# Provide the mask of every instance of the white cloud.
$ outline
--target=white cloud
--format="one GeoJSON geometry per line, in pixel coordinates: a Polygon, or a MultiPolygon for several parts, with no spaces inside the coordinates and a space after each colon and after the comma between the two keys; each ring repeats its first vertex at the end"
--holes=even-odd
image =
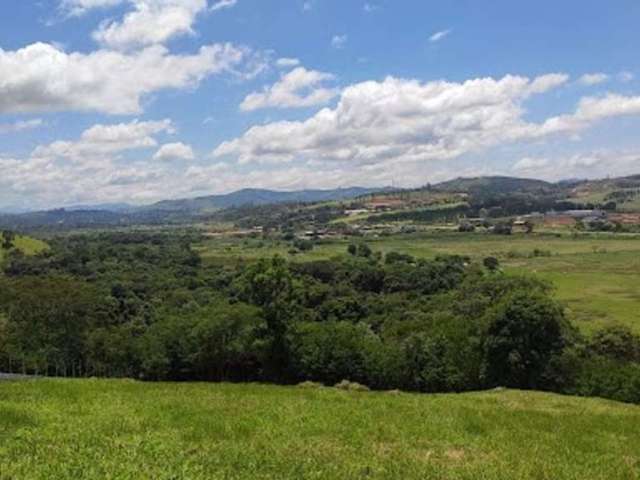
{"type": "Polygon", "coordinates": [[[57,141],[47,145],[37,147],[32,154],[32,158],[62,158],[77,162],[89,162],[102,157],[108,156],[129,150],[148,148],[156,146],[157,142],[154,136],[160,133],[175,134],[175,130],[169,118],[161,121],[149,121],[141,122],[137,120],[127,123],[107,125],[98,124],[84,131],[78,141],[57,141]]]}
{"type": "Polygon", "coordinates": [[[132,54],[101,50],[89,54],[77,53],[67,53],[51,44],[37,43],[15,51],[0,51],[0,113],[16,113],[50,111],[93,111],[111,114],[136,114],[142,111],[141,102],[146,95],[165,89],[178,89],[195,86],[207,76],[230,71],[239,66],[249,55],[249,51],[227,44],[217,44],[202,47],[196,55],[172,55],[163,46],[154,46],[132,54]]]}
{"type": "Polygon", "coordinates": [[[223,9],[228,8],[234,7],[238,2],[238,0],[220,0],[209,7],[210,12],[211,11],[215,11],[223,9]]]}
{"type": "MultiPolygon", "coordinates": [[[[216,156],[230,155],[237,158],[240,163],[259,162],[287,162],[296,159],[307,159],[368,164],[453,159],[463,154],[499,144],[537,138],[557,132],[575,131],[585,127],[600,117],[620,114],[621,106],[612,106],[605,100],[603,105],[593,105],[590,100],[585,100],[575,115],[547,120],[543,125],[525,122],[523,103],[530,97],[558,87],[568,80],[567,75],[549,74],[531,80],[523,77],[507,76],[499,80],[485,78],[459,83],[439,81],[426,83],[389,77],[381,82],[370,81],[353,85],[343,90],[337,107],[333,109],[325,108],[307,120],[292,122],[282,121],[250,128],[243,136],[223,143],[213,151],[216,156]],[[598,114],[594,112],[608,107],[612,110],[598,114]]],[[[621,104],[629,100],[620,99],[621,104]]]]}
{"type": "Polygon", "coordinates": [[[331,41],[331,44],[333,48],[340,49],[344,48],[348,40],[348,36],[345,34],[341,35],[334,35],[331,41]]]}
{"type": "Polygon", "coordinates": [[[550,160],[545,158],[524,157],[514,164],[512,170],[519,172],[534,172],[539,169],[549,166],[550,160]]]}
{"type": "Polygon", "coordinates": [[[194,152],[190,146],[180,142],[175,143],[163,144],[153,157],[154,160],[164,161],[179,160],[194,160],[195,158],[194,152]]]}
{"type": "Polygon", "coordinates": [[[60,7],[61,10],[71,16],[79,16],[84,14],[90,10],[98,8],[107,8],[116,6],[125,2],[125,0],[62,0],[60,7]]]}
{"type": "Polygon", "coordinates": [[[317,71],[307,70],[303,67],[299,67],[282,76],[279,81],[270,87],[265,88],[263,92],[254,92],[245,98],[240,107],[241,111],[251,111],[264,108],[296,108],[307,107],[324,104],[333,98],[338,94],[338,90],[322,87],[323,82],[334,80],[334,75],[317,71]]]}
{"type": "Polygon", "coordinates": [[[302,7],[303,11],[310,11],[313,9],[314,5],[314,1],[312,0],[308,0],[304,2],[303,1],[302,7]]]}
{"type": "Polygon", "coordinates": [[[281,68],[286,68],[299,66],[301,61],[296,58],[292,58],[282,57],[284,58],[280,58],[276,61],[276,65],[281,68]]]}
{"type": "Polygon", "coordinates": [[[602,73],[592,73],[590,74],[586,74],[581,77],[578,81],[583,85],[587,86],[591,86],[603,83],[609,80],[609,75],[602,73]]]}
{"type": "Polygon", "coordinates": [[[601,178],[609,175],[616,176],[628,175],[632,173],[637,173],[640,168],[640,152],[627,150],[598,150],[594,151],[580,152],[562,156],[553,156],[542,158],[524,158],[515,163],[512,170],[522,175],[528,175],[550,180],[558,180],[570,178],[601,178]]]}
{"type": "Polygon", "coordinates": [[[157,44],[162,44],[176,36],[194,33],[192,27],[198,15],[207,9],[207,0],[131,0],[135,10],[126,14],[121,21],[104,21],[93,34],[93,38],[98,42],[110,48],[123,50],[157,44]]]}
{"type": "Polygon", "coordinates": [[[432,43],[438,42],[443,39],[449,35],[450,35],[451,31],[450,29],[446,29],[448,30],[439,31],[433,34],[429,37],[429,41],[432,43]]]}
{"type": "Polygon", "coordinates": [[[586,97],[580,100],[578,107],[574,113],[549,118],[540,125],[534,124],[525,127],[521,130],[522,136],[533,138],[558,133],[564,133],[573,134],[589,127],[598,121],[612,117],[632,115],[640,115],[640,97],[629,97],[610,93],[603,97],[586,97]]]}
{"type": "Polygon", "coordinates": [[[378,6],[368,2],[364,4],[363,9],[366,13],[372,13],[378,10],[379,8],[379,6],[378,6]]]}
{"type": "Polygon", "coordinates": [[[38,128],[44,125],[43,119],[31,119],[33,120],[21,121],[17,121],[12,123],[8,123],[0,124],[0,134],[16,133],[22,131],[26,130],[30,130],[38,128]]]}

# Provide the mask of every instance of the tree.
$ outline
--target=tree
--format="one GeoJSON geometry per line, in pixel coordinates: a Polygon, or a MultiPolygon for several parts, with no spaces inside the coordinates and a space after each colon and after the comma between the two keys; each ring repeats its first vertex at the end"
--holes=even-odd
{"type": "Polygon", "coordinates": [[[368,384],[371,378],[368,372],[370,365],[368,356],[370,352],[383,348],[379,339],[366,325],[361,323],[355,324],[347,322],[307,322],[297,325],[292,334],[292,352],[293,362],[296,374],[299,379],[318,381],[332,385],[342,380],[348,380],[368,384]]]}
{"type": "Polygon", "coordinates": [[[244,304],[215,304],[196,313],[199,318],[190,334],[195,349],[191,358],[196,374],[203,379],[220,381],[224,380],[245,381],[258,379],[259,369],[262,359],[263,343],[260,339],[260,333],[264,328],[263,321],[258,308],[244,304]]]}
{"type": "Polygon", "coordinates": [[[286,334],[290,324],[299,312],[300,305],[298,285],[287,266],[286,261],[277,255],[271,259],[262,259],[247,268],[245,273],[241,276],[236,286],[239,292],[241,299],[256,306],[261,307],[267,326],[267,335],[271,342],[271,347],[267,367],[270,371],[270,375],[281,380],[288,365],[288,346],[286,334]]]}
{"type": "Polygon", "coordinates": [[[367,258],[371,257],[373,252],[369,246],[366,243],[363,242],[359,243],[353,243],[348,246],[348,253],[353,256],[364,257],[362,258],[367,258]]]}
{"type": "Polygon", "coordinates": [[[500,268],[500,263],[498,259],[494,257],[490,256],[491,257],[486,257],[483,261],[483,265],[492,273],[496,271],[500,268]]]}
{"type": "Polygon", "coordinates": [[[504,386],[518,388],[536,388],[552,356],[560,353],[565,345],[569,328],[561,307],[551,299],[539,293],[520,290],[504,297],[495,308],[486,315],[487,327],[484,343],[485,362],[484,367],[484,375],[489,386],[504,386]]]}
{"type": "Polygon", "coordinates": [[[602,329],[595,333],[589,344],[589,351],[615,360],[640,362],[640,337],[632,332],[628,327],[621,325],[614,325],[602,329]]]}
{"type": "Polygon", "coordinates": [[[15,233],[9,230],[4,230],[2,233],[3,240],[2,244],[2,248],[6,250],[8,250],[12,249],[15,245],[15,240],[16,236],[15,233]]]}

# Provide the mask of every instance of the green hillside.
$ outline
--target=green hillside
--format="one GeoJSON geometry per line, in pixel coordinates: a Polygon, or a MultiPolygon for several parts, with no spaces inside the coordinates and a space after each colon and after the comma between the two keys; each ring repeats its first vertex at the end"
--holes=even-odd
{"type": "Polygon", "coordinates": [[[129,381],[67,381],[43,380],[0,383],[0,478],[7,479],[251,479],[503,479],[507,480],[530,479],[637,479],[640,466],[640,407],[593,399],[581,399],[534,392],[508,391],[445,395],[348,392],[330,388],[277,387],[258,385],[198,384],[146,384],[129,381]]]}
{"type": "Polygon", "coordinates": [[[433,188],[439,191],[454,192],[464,192],[472,194],[490,194],[509,193],[519,191],[551,191],[557,189],[556,185],[541,180],[511,177],[495,176],[486,176],[484,177],[459,178],[437,184],[433,188]]]}

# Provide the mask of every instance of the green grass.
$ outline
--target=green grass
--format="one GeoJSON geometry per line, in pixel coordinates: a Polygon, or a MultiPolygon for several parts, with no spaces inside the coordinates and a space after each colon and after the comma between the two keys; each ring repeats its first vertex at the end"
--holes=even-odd
{"type": "Polygon", "coordinates": [[[64,380],[41,380],[0,383],[0,479],[347,479],[485,479],[489,480],[640,479],[640,407],[593,399],[583,399],[532,392],[508,391],[443,395],[426,395],[346,392],[328,388],[308,389],[255,385],[201,384],[144,384],[131,381],[64,380]]]}
{"type": "MultiPolygon", "coordinates": [[[[48,248],[47,244],[41,240],[30,237],[24,236],[17,236],[14,242],[15,248],[21,251],[26,255],[34,255],[43,251],[48,248]]],[[[2,261],[7,252],[0,247],[0,261],[2,261]]]]}
{"type": "MultiPolygon", "coordinates": [[[[407,253],[419,258],[431,258],[440,254],[454,254],[467,255],[479,261],[486,256],[497,256],[507,271],[531,273],[552,281],[557,289],[557,298],[567,304],[569,316],[579,327],[588,332],[603,325],[614,323],[624,323],[640,333],[640,236],[628,235],[595,234],[575,236],[567,234],[559,236],[547,234],[500,236],[484,234],[469,234],[435,232],[367,239],[373,250],[385,253],[392,251],[407,253]],[[552,255],[535,257],[533,253],[536,249],[552,255]]],[[[313,251],[292,256],[288,254],[289,244],[255,240],[211,240],[198,247],[207,262],[233,262],[243,259],[249,260],[277,254],[299,261],[304,261],[328,258],[345,253],[350,240],[334,241],[317,246],[313,251]]]]}

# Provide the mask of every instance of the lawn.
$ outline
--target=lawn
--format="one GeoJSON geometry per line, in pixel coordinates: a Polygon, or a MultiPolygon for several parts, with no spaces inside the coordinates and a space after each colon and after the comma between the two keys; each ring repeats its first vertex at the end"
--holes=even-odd
{"type": "MultiPolygon", "coordinates": [[[[557,298],[566,303],[569,317],[582,329],[588,332],[600,326],[617,322],[627,324],[640,333],[640,237],[632,235],[595,234],[575,236],[568,234],[561,235],[545,234],[501,236],[481,234],[469,234],[435,232],[366,239],[374,251],[385,253],[392,251],[407,253],[419,258],[431,258],[440,254],[454,254],[467,255],[477,260],[490,256],[498,257],[506,271],[534,274],[551,281],[556,287],[557,298]]],[[[304,261],[327,258],[345,253],[350,241],[334,241],[319,245],[313,251],[292,256],[288,253],[290,245],[285,242],[264,241],[255,239],[245,240],[210,240],[199,247],[204,259],[210,262],[232,262],[241,259],[252,259],[279,254],[297,261],[304,261]]]]}
{"type": "Polygon", "coordinates": [[[0,383],[0,478],[5,479],[319,479],[539,479],[559,480],[568,479],[640,479],[640,407],[595,399],[583,399],[535,392],[501,391],[463,394],[429,395],[377,392],[347,392],[334,389],[220,384],[147,384],[130,381],[85,380],[39,380],[0,383]]]}

